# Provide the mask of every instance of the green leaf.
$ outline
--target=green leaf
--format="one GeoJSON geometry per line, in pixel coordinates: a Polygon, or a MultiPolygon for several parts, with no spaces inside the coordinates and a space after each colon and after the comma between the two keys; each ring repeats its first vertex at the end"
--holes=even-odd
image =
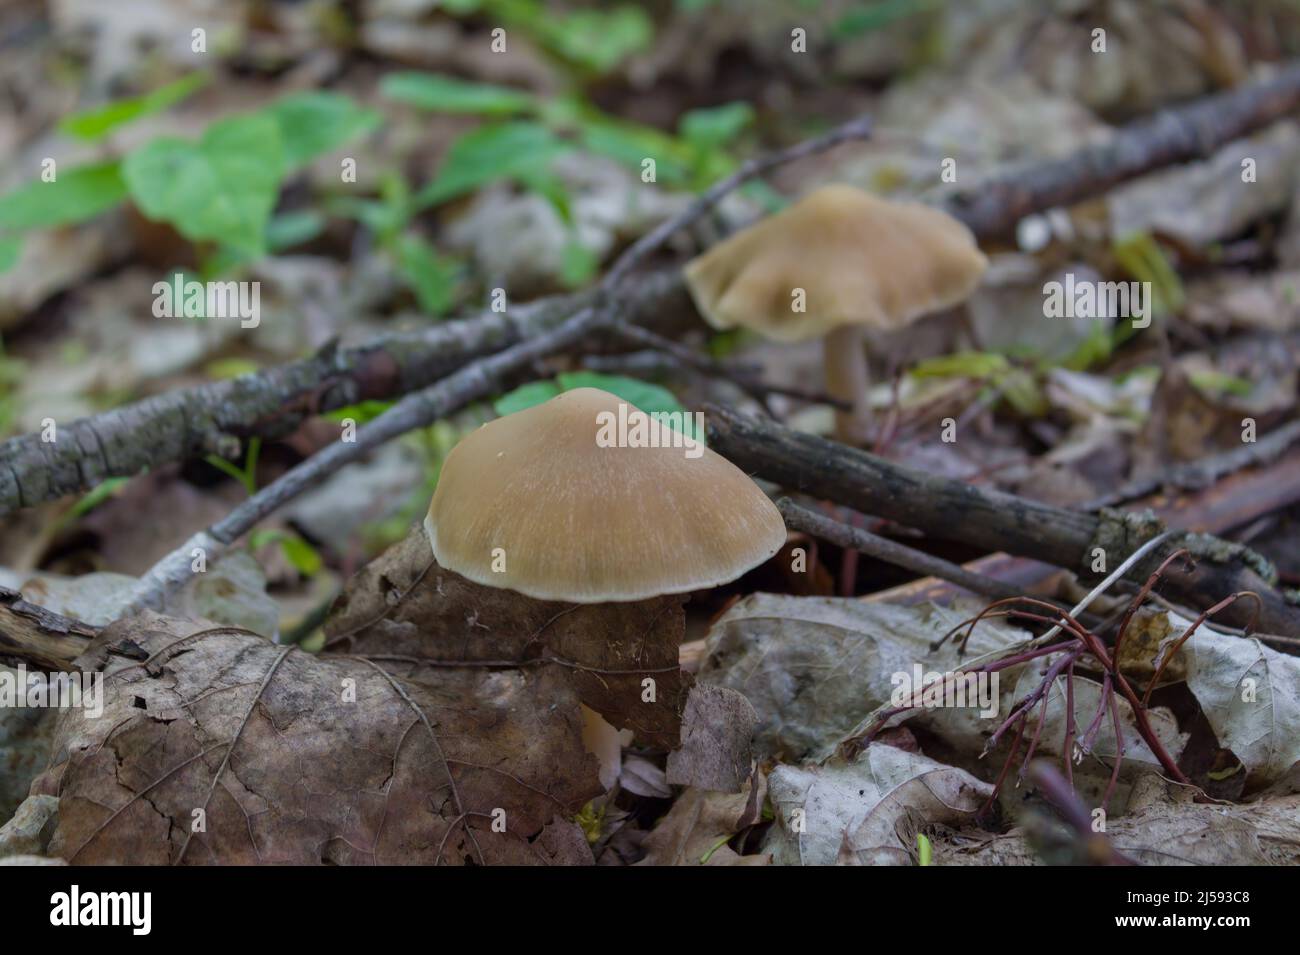
{"type": "Polygon", "coordinates": [[[17,237],[0,238],[0,274],[13,267],[21,257],[22,245],[21,239],[17,237]]]}
{"type": "Polygon", "coordinates": [[[256,479],[256,471],[261,445],[261,437],[253,437],[248,442],[245,455],[245,460],[243,468],[215,454],[205,455],[205,461],[242,484],[249,497],[253,496],[257,492],[256,479]]]}
{"type": "Polygon", "coordinates": [[[932,845],[928,837],[921,833],[917,833],[918,858],[920,866],[928,866],[932,865],[932,845]]]}
{"type": "Polygon", "coordinates": [[[375,111],[364,108],[344,94],[320,91],[308,91],[287,96],[268,106],[263,112],[279,124],[286,173],[300,168],[314,159],[339,147],[356,136],[373,130],[382,120],[382,115],[375,111]]]}
{"type": "Polygon", "coordinates": [[[600,259],[594,252],[575,238],[570,238],[563,247],[560,279],[567,288],[577,288],[583,286],[593,278],[599,269],[600,259]]]}
{"type": "Polygon", "coordinates": [[[691,177],[692,157],[679,141],[659,130],[635,124],[601,118],[585,118],[581,124],[580,134],[583,147],[592,152],[609,157],[640,173],[643,160],[650,157],[655,161],[657,181],[673,184],[686,183],[691,177]]]}
{"type": "Polygon", "coordinates": [[[536,108],[538,102],[531,94],[503,86],[470,82],[440,74],[416,72],[400,72],[387,75],[381,83],[381,92],[389,98],[425,109],[448,113],[494,116],[503,116],[529,112],[536,108]]]}
{"type": "Polygon", "coordinates": [[[571,148],[546,127],[536,122],[516,121],[481,126],[456,140],[448,150],[435,179],[417,195],[417,204],[423,208],[461,196],[495,180],[518,177],[545,170],[554,158],[571,148]]]}
{"type": "MultiPolygon", "coordinates": [[[[1156,240],[1148,232],[1135,232],[1112,242],[1112,251],[1119,264],[1138,280],[1150,283],[1153,299],[1149,304],[1152,316],[1157,317],[1181,310],[1185,303],[1185,290],[1178,274],[1156,240]]],[[[1130,325],[1125,340],[1135,334],[1136,329],[1130,325]]]]}
{"type": "MultiPolygon", "coordinates": [[[[265,251],[267,225],[276,202],[285,163],[280,124],[268,115],[256,113],[222,120],[212,125],[198,143],[172,138],[158,138],[129,154],[122,169],[133,197],[146,217],[171,223],[183,235],[192,240],[220,241],[238,250],[257,256],[265,251]]],[[[296,147],[295,155],[301,155],[301,147],[296,147]]]]}
{"type": "Polygon", "coordinates": [[[755,111],[749,103],[739,101],[712,108],[692,110],[684,114],[679,123],[679,133],[686,140],[699,149],[717,149],[731,142],[753,123],[755,111]]]}
{"type": "Polygon", "coordinates": [[[494,409],[499,416],[508,415],[542,403],[558,395],[561,390],[558,384],[552,380],[530,382],[507,393],[495,401],[493,405],[494,409]]]}
{"type": "Polygon", "coordinates": [[[883,29],[895,22],[929,12],[942,6],[947,0],[882,0],[870,6],[859,4],[845,13],[831,28],[832,39],[843,41],[883,29]]]}
{"type": "Polygon", "coordinates": [[[1010,364],[1004,356],[991,352],[969,351],[926,360],[917,364],[911,373],[917,377],[966,377],[984,379],[1004,373],[1009,370],[1010,364]]]}
{"type": "Polygon", "coordinates": [[[83,140],[94,141],[102,139],[113,129],[142,117],[160,112],[183,100],[208,83],[209,75],[197,71],[144,95],[113,101],[102,106],[72,114],[61,121],[58,128],[63,132],[83,140]]]}
{"type": "Polygon", "coordinates": [[[325,216],[315,210],[299,210],[275,216],[268,224],[266,232],[266,245],[273,253],[301,245],[314,239],[322,233],[326,224],[325,216]]]}
{"type": "Polygon", "coordinates": [[[382,414],[391,408],[394,402],[385,400],[369,399],[356,404],[342,407],[323,415],[328,421],[341,422],[350,418],[358,425],[365,424],[382,414]]]}
{"type": "Polygon", "coordinates": [[[1239,397],[1249,396],[1253,390],[1253,384],[1244,378],[1213,370],[1192,373],[1189,379],[1194,388],[1212,398],[1216,398],[1228,395],[1239,397]]]}
{"type": "Polygon", "coordinates": [[[549,10],[528,27],[545,46],[560,57],[576,65],[600,74],[607,73],[633,54],[647,49],[653,39],[653,23],[647,13],[638,6],[623,5],[609,10],[578,10],[567,15],[557,16],[549,10]]]}
{"type": "Polygon", "coordinates": [[[557,379],[562,389],[566,391],[582,387],[597,388],[615,395],[647,414],[661,413],[682,415],[683,427],[674,429],[689,437],[704,441],[704,434],[695,427],[694,417],[678,401],[672,392],[660,386],[633,378],[585,371],[560,374],[557,379]]]}
{"type": "Polygon", "coordinates": [[[218,359],[208,362],[204,367],[204,372],[209,378],[218,379],[229,379],[257,372],[261,367],[258,362],[243,358],[232,357],[218,359]]]}
{"type": "Polygon", "coordinates": [[[0,197],[0,228],[18,230],[63,226],[92,219],[122,201],[127,193],[119,163],[114,161],[78,166],[58,173],[54,182],[36,180],[0,197]]]}
{"type": "Polygon", "coordinates": [[[323,565],[323,561],[319,553],[314,547],[301,537],[295,534],[284,534],[280,540],[282,550],[289,563],[305,577],[313,577],[320,571],[323,565]]]}
{"type": "Polygon", "coordinates": [[[279,529],[256,529],[249,535],[248,546],[249,550],[255,552],[271,544],[278,544],[287,561],[301,574],[306,577],[312,577],[320,571],[323,565],[323,561],[318,551],[299,535],[279,529]]]}
{"type": "Polygon", "coordinates": [[[396,247],[398,268],[407,285],[414,293],[422,309],[435,317],[446,315],[454,302],[458,263],[453,259],[441,255],[425,240],[419,236],[410,234],[399,237],[396,247]]]}

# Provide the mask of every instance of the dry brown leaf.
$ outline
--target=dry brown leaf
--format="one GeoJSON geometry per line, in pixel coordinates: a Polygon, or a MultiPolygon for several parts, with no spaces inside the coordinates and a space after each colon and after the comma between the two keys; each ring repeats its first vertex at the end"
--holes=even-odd
{"type": "MultiPolygon", "coordinates": [[[[1290,795],[1249,804],[1195,803],[1192,791],[1169,783],[1150,773],[1135,787],[1127,814],[1109,819],[1105,832],[1115,849],[1141,865],[1300,865],[1300,795],[1290,795]]],[[[1021,865],[1042,863],[1025,830],[1019,828],[1002,835],[970,831],[945,831],[933,836],[933,865],[1021,865]]]]}
{"type": "Polygon", "coordinates": [[[770,854],[763,853],[741,856],[725,844],[732,836],[756,822],[766,789],[765,780],[759,772],[740,793],[728,794],[692,788],[685,790],[669,812],[642,843],[647,855],[638,865],[765,865],[771,862],[770,854]]]}
{"type": "Polygon", "coordinates": [[[33,788],[60,797],[60,813],[50,852],[75,863],[265,863],[548,864],[592,861],[581,832],[569,819],[599,790],[595,762],[581,746],[578,702],[559,668],[445,670],[430,683],[409,682],[395,665],[342,656],[313,657],[292,647],[277,646],[247,632],[149,614],[112,624],[96,641],[82,663],[107,660],[103,716],[90,719],[82,709],[65,710],[58,726],[52,767],[33,788]],[[111,646],[140,660],[105,654],[111,646]]]}
{"type": "Polygon", "coordinates": [[[753,706],[736,690],[701,683],[691,688],[683,720],[682,747],[669,753],[667,764],[667,781],[672,784],[725,792],[739,792],[750,773],[752,758],[751,740],[757,719],[753,706]]]}
{"type": "Polygon", "coordinates": [[[582,701],[616,727],[633,730],[638,740],[648,746],[672,750],[680,744],[682,715],[692,678],[678,667],[678,649],[684,634],[683,597],[669,596],[631,603],[581,605],[535,600],[509,590],[482,586],[435,564],[423,527],[418,527],[353,577],[336,603],[326,624],[327,646],[379,659],[397,656],[430,673],[451,662],[540,666],[556,671],[582,701]]]}

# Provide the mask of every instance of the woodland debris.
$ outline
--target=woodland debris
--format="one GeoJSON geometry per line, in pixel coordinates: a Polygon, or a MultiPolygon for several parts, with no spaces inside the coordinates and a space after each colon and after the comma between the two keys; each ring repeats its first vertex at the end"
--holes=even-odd
{"type": "MultiPolygon", "coordinates": [[[[745,470],[797,491],[910,526],[937,538],[1036,559],[1088,576],[1099,546],[1109,566],[1116,566],[1142,543],[1163,531],[1154,515],[1104,511],[1098,515],[1050,506],[1000,491],[979,487],[898,465],[870,453],[715,407],[707,409],[710,446],[745,470]]],[[[1274,633],[1300,632],[1300,610],[1270,584],[1268,563],[1250,556],[1248,549],[1206,536],[1175,535],[1136,568],[1132,576],[1141,579],[1179,547],[1187,547],[1199,561],[1189,573],[1170,574],[1165,588],[1192,605],[1210,604],[1232,592],[1254,592],[1260,597],[1258,614],[1242,607],[1229,608],[1222,621],[1274,633]]]]}

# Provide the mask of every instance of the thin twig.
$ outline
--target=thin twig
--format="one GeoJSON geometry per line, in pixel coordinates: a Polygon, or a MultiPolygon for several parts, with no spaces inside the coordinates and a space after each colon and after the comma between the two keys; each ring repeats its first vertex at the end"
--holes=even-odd
{"type": "Polygon", "coordinates": [[[925,553],[888,539],[817,514],[796,504],[789,498],[781,498],[776,503],[790,529],[804,532],[924,576],[932,576],[947,580],[977,594],[994,598],[1015,597],[1021,595],[1019,590],[993,578],[971,572],[954,563],[925,553]]]}

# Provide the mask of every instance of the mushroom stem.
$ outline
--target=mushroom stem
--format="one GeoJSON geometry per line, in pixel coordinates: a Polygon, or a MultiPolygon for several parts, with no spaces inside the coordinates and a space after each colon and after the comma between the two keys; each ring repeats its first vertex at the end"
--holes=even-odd
{"type": "Polygon", "coordinates": [[[584,704],[580,704],[584,722],[582,733],[583,744],[589,753],[596,757],[600,765],[599,776],[602,787],[607,791],[612,789],[621,771],[621,752],[622,748],[619,731],[596,712],[584,704]]]}
{"type": "Polygon", "coordinates": [[[870,440],[872,428],[872,413],[869,400],[870,376],[866,353],[867,339],[865,327],[858,325],[841,325],[827,334],[823,341],[826,387],[830,396],[852,403],[852,412],[835,411],[835,436],[841,443],[864,444],[870,440]]]}

